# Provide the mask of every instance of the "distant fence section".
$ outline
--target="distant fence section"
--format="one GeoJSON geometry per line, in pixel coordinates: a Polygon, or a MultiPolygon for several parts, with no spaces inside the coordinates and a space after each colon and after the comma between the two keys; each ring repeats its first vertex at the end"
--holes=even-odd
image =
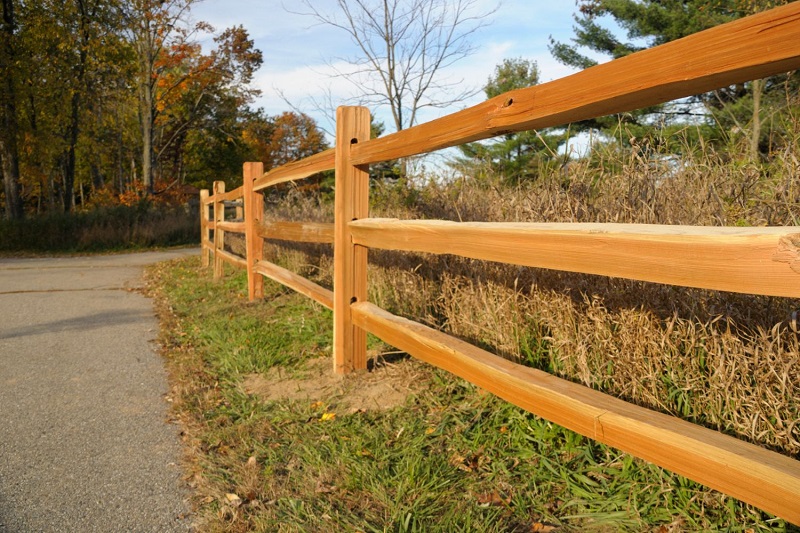
{"type": "Polygon", "coordinates": [[[201,191],[202,264],[208,266],[213,258],[215,278],[223,276],[223,262],[247,269],[250,300],[263,297],[263,277],[277,281],[334,310],[334,372],[343,373],[366,368],[366,332],[370,332],[415,357],[441,367],[541,417],[697,481],[800,525],[800,461],[697,425],[628,403],[581,385],[509,361],[446,334],[392,314],[367,301],[367,252],[369,248],[448,254],[534,267],[619,277],[691,287],[785,297],[800,297],[800,227],[728,228],[614,224],[461,223],[441,221],[369,219],[369,164],[410,156],[510,132],[562,125],[609,114],[629,111],[747,81],[791,71],[800,66],[800,1],[600,65],[549,83],[509,92],[454,114],[382,138],[370,140],[370,112],[364,107],[340,107],[337,111],[336,148],[264,173],[261,163],[245,163],[242,187],[226,193],[224,183],[215,181],[213,193],[201,191]],[[263,223],[263,190],[276,184],[302,179],[328,169],[335,169],[335,223],[291,222],[263,223]],[[262,258],[264,239],[334,244],[334,287],[332,291],[262,258]],[[224,236],[228,231],[245,235],[246,257],[225,251],[224,236]]]}

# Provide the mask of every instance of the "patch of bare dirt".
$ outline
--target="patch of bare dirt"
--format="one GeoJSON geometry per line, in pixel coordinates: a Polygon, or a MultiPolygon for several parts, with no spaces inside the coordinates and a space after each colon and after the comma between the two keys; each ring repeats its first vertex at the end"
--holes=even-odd
{"type": "Polygon", "coordinates": [[[288,371],[284,368],[276,367],[264,374],[260,373],[249,374],[244,377],[243,386],[247,393],[257,396],[264,401],[273,401],[286,399],[312,402],[324,402],[332,409],[336,409],[342,412],[366,410],[384,410],[403,405],[408,395],[415,391],[420,381],[421,371],[418,363],[409,359],[393,362],[377,361],[369,371],[364,371],[344,376],[334,374],[331,359],[324,357],[307,361],[302,369],[288,371]]]}

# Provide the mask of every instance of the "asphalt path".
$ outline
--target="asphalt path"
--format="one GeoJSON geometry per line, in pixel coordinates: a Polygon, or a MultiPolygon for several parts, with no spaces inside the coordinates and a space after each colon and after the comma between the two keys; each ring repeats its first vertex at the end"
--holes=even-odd
{"type": "Polygon", "coordinates": [[[134,289],[141,286],[144,265],[198,253],[196,249],[87,257],[16,259],[0,259],[0,533],[49,532],[168,532],[189,530],[187,495],[181,483],[178,428],[168,422],[167,384],[165,371],[154,341],[158,332],[152,302],[134,289]]]}

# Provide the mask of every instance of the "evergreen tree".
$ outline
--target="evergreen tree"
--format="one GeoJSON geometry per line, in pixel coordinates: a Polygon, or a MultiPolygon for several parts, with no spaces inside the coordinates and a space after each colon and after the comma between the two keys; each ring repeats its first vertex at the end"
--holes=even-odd
{"type": "MultiPolygon", "coordinates": [[[[599,62],[591,57],[599,55],[616,59],[641,50],[685,37],[692,34],[788,2],[782,0],[578,0],[578,10],[575,16],[575,34],[570,43],[558,42],[551,37],[549,49],[555,58],[566,65],[582,69],[592,67],[599,62]],[[603,24],[610,16],[625,34],[625,38],[603,24]]],[[[623,124],[631,136],[640,137],[655,124],[697,123],[698,114],[710,119],[707,123],[719,127],[713,134],[718,137],[733,130],[749,130],[752,154],[769,149],[763,143],[767,135],[761,128],[761,116],[764,105],[771,100],[775,106],[787,83],[797,86],[797,75],[788,78],[784,76],[729,86],[676,103],[639,110],[634,112],[586,121],[578,125],[579,129],[599,129],[607,132],[623,124]]]]}
{"type": "MultiPolygon", "coordinates": [[[[565,135],[548,131],[525,131],[502,135],[490,141],[469,143],[460,147],[463,156],[455,160],[458,165],[484,165],[511,183],[536,177],[542,164],[555,158],[559,145],[565,141],[565,135]]],[[[511,90],[537,85],[539,81],[538,65],[532,61],[519,58],[505,60],[495,68],[494,75],[488,81],[484,91],[488,100],[511,90]]]]}

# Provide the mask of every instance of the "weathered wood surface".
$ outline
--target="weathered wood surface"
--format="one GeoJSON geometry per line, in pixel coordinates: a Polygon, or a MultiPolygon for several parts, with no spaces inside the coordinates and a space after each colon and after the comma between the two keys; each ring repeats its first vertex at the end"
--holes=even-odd
{"type": "Polygon", "coordinates": [[[428,152],[509,132],[539,129],[642,108],[734,84],[800,69],[800,1],[745,18],[584,70],[573,75],[533,87],[511,91],[464,110],[436,120],[353,146],[352,164],[363,165],[428,152]]]}
{"type": "Polygon", "coordinates": [[[357,325],[410,354],[467,380],[535,414],[591,438],[615,447],[766,510],[794,523],[800,523],[800,462],[712,430],[634,405],[541,371],[521,366],[430,328],[391,314],[370,303],[353,304],[353,319],[357,325]]]}
{"type": "Polygon", "coordinates": [[[258,232],[264,214],[263,195],[254,191],[254,181],[263,174],[263,162],[248,162],[243,165],[243,184],[244,216],[248,286],[248,296],[250,302],[263,297],[263,278],[255,272],[255,266],[263,257],[263,241],[258,232]]]}
{"type": "Polygon", "coordinates": [[[354,242],[372,248],[447,254],[519,265],[610,276],[691,287],[776,296],[800,297],[800,228],[787,227],[737,228],[627,224],[470,223],[439,221],[403,221],[392,219],[368,219],[352,222],[350,226],[354,242]]]}
{"type": "Polygon", "coordinates": [[[217,223],[216,227],[221,230],[226,231],[237,233],[245,233],[245,222],[222,221],[217,223]]]}
{"type": "Polygon", "coordinates": [[[262,260],[255,264],[254,271],[296,291],[314,300],[329,309],[333,309],[333,292],[291,271],[267,261],[262,260]]]}
{"type": "Polygon", "coordinates": [[[289,222],[280,221],[264,223],[258,227],[258,235],[263,238],[267,239],[282,240],[311,243],[328,243],[332,244],[334,241],[334,224],[330,223],[298,222],[289,222]]]}
{"type": "Polygon", "coordinates": [[[271,170],[259,178],[255,180],[254,187],[254,191],[259,191],[270,186],[285,182],[299,180],[327,170],[333,169],[335,164],[335,149],[329,149],[298,161],[293,162],[271,170]]]}
{"type": "Polygon", "coordinates": [[[358,219],[367,217],[369,210],[369,175],[366,169],[352,164],[350,155],[353,147],[370,138],[370,111],[363,107],[343,107],[337,109],[336,123],[335,174],[335,190],[334,303],[334,322],[333,343],[334,369],[337,374],[347,373],[360,369],[366,369],[366,333],[353,325],[350,303],[367,300],[367,249],[353,244],[349,222],[358,219]]]}
{"type": "Polygon", "coordinates": [[[221,249],[217,250],[217,256],[220,260],[228,263],[238,268],[247,268],[247,263],[246,259],[221,249]]]}

